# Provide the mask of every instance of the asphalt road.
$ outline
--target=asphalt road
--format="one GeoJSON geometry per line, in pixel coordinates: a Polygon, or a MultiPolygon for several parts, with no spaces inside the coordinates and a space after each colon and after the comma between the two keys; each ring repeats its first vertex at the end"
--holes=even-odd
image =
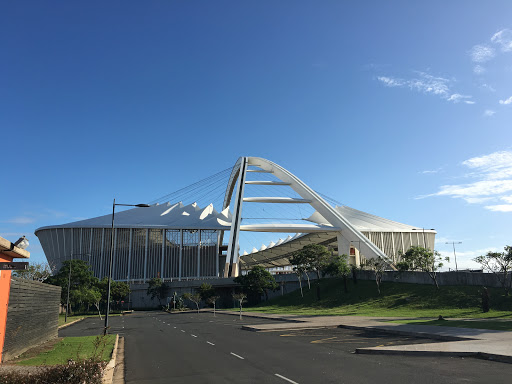
{"type": "MultiPolygon", "coordinates": [[[[111,332],[125,337],[125,383],[302,383],[437,383],[510,383],[512,365],[468,358],[360,355],[353,353],[357,347],[432,342],[427,339],[393,336],[339,328],[258,333],[240,330],[242,324],[268,323],[268,320],[250,318],[246,317],[241,321],[235,316],[208,313],[194,314],[189,313],[171,314],[160,312],[142,312],[131,315],[110,318],[111,332]]],[[[76,336],[101,334],[103,323],[98,319],[88,319],[59,331],[60,336],[76,336]]]]}

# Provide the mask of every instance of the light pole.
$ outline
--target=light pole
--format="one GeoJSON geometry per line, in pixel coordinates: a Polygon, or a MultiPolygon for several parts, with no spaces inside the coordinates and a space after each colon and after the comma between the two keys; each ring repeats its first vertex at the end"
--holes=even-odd
{"type": "Polygon", "coordinates": [[[71,253],[70,256],[69,272],[68,277],[67,297],[66,307],[65,316],[65,324],[67,321],[69,306],[70,286],[71,279],[72,263],[72,257],[75,256],[90,255],[88,254],[75,254],[71,253]]]}
{"type": "Polygon", "coordinates": [[[462,244],[462,242],[447,242],[444,244],[452,244],[453,246],[454,257],[456,269],[457,273],[458,272],[458,268],[457,264],[455,248],[455,244],[462,244]]]}
{"type": "MultiPolygon", "coordinates": [[[[423,233],[424,246],[425,250],[427,248],[425,234],[425,228],[421,228],[423,233]]],[[[416,231],[420,229],[418,229],[414,228],[411,230],[416,231]]],[[[430,229],[428,230],[432,230],[432,231],[436,229],[430,229]]]]}
{"type": "Polygon", "coordinates": [[[112,216],[111,239],[110,259],[109,263],[109,267],[107,291],[107,303],[105,319],[104,332],[105,336],[108,332],[108,318],[110,307],[110,297],[112,274],[113,260],[114,238],[114,223],[115,207],[118,206],[144,207],[151,207],[147,204],[122,204],[116,203],[114,197],[113,203],[112,216]]]}

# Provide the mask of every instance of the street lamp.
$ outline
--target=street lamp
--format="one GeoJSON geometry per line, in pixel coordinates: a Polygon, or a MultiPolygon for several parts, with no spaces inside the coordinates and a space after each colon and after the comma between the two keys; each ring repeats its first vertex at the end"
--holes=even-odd
{"type": "Polygon", "coordinates": [[[113,260],[114,238],[114,224],[115,206],[146,207],[144,208],[151,207],[147,204],[135,204],[137,205],[129,204],[122,204],[116,203],[114,198],[113,203],[112,217],[111,238],[111,245],[109,267],[108,281],[107,296],[107,305],[105,318],[104,333],[105,336],[108,332],[108,318],[110,307],[110,297],[112,274],[113,260]]]}
{"type": "Polygon", "coordinates": [[[456,270],[458,273],[457,261],[456,259],[455,244],[462,244],[462,242],[447,242],[444,244],[452,244],[453,246],[454,258],[455,262],[456,270]]]}
{"type": "MultiPolygon", "coordinates": [[[[427,248],[426,244],[425,233],[425,228],[421,228],[423,233],[424,246],[425,250],[427,248]]],[[[414,231],[418,230],[420,229],[415,228],[411,229],[414,231]]],[[[432,231],[436,229],[426,229],[428,230],[432,230],[432,231]]]]}

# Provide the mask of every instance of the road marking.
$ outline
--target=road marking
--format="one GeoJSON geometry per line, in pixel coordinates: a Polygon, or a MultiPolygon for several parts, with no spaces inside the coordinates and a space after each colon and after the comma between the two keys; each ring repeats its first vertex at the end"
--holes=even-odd
{"type": "Polygon", "coordinates": [[[244,358],[232,352],[230,352],[230,354],[240,359],[244,359],[244,358]]]}
{"type": "Polygon", "coordinates": [[[329,340],[335,339],[338,337],[329,337],[331,338],[327,338],[318,340],[311,341],[311,343],[323,343],[329,340]]]}
{"type": "Polygon", "coordinates": [[[207,343],[213,346],[216,345],[214,343],[207,341],[207,343]]]}
{"type": "Polygon", "coordinates": [[[185,330],[181,330],[181,332],[185,332],[185,330]]]}
{"type": "Polygon", "coordinates": [[[197,338],[197,336],[193,334],[191,334],[191,336],[197,338]]]}
{"type": "Polygon", "coordinates": [[[276,376],[284,380],[289,382],[290,383],[294,384],[298,384],[298,383],[294,381],[283,376],[276,373],[275,376],[276,376]]]}
{"type": "Polygon", "coordinates": [[[174,330],[175,329],[178,327],[174,326],[174,330]]]}

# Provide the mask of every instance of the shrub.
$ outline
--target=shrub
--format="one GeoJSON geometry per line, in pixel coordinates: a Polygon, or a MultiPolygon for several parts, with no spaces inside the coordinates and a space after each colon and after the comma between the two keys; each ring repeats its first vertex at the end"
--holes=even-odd
{"type": "Polygon", "coordinates": [[[42,368],[35,373],[5,372],[0,372],[0,384],[81,384],[85,383],[92,384],[101,384],[103,371],[106,364],[103,362],[99,362],[94,359],[90,359],[77,362],[70,360],[67,365],[60,365],[47,368],[42,368]]]}

